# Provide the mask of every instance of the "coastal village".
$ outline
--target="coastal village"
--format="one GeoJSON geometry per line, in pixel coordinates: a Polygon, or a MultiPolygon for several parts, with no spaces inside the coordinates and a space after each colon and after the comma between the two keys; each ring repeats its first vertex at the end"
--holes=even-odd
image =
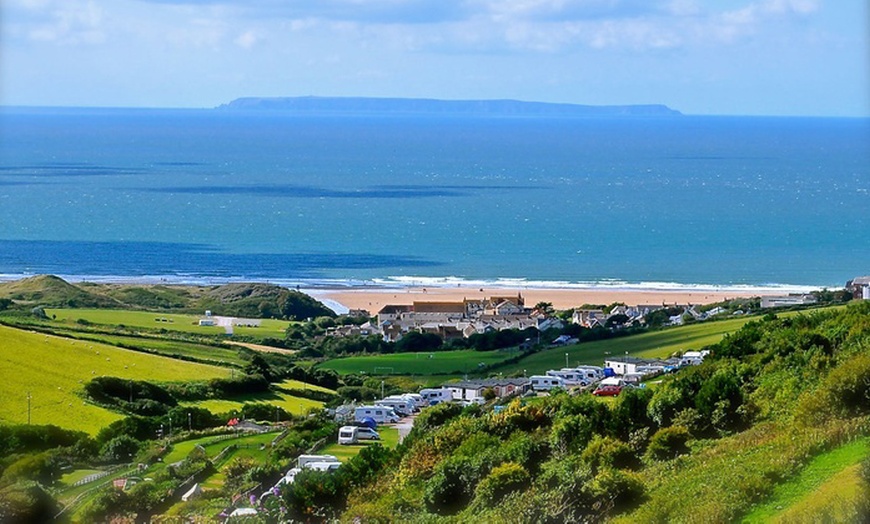
{"type": "MultiPolygon", "coordinates": [[[[387,304],[374,315],[365,309],[351,309],[347,316],[372,319],[359,325],[345,325],[328,328],[326,335],[335,337],[380,335],[385,342],[396,342],[411,332],[434,334],[446,341],[502,330],[520,330],[534,328],[541,332],[551,329],[563,329],[567,322],[591,329],[597,327],[618,329],[643,326],[651,313],[662,310],[669,310],[666,325],[677,326],[689,321],[702,321],[724,315],[744,315],[752,312],[740,310],[732,311],[720,306],[705,310],[698,304],[644,304],[634,305],[616,304],[611,307],[577,307],[570,310],[570,319],[564,316],[557,317],[552,309],[543,304],[527,306],[523,294],[497,295],[481,298],[465,298],[460,301],[413,301],[409,304],[387,304]]],[[[810,305],[818,300],[811,294],[766,295],[760,298],[760,309],[810,305]]],[[[866,277],[857,277],[846,287],[858,298],[867,293],[870,286],[861,279],[870,280],[866,277]]]]}

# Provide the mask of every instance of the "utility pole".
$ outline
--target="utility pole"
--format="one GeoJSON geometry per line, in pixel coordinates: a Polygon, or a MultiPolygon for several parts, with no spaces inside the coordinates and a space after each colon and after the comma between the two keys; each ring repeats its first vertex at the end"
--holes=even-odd
{"type": "Polygon", "coordinates": [[[28,390],[27,395],[27,424],[30,425],[31,423],[31,402],[32,396],[30,392],[28,390]]]}

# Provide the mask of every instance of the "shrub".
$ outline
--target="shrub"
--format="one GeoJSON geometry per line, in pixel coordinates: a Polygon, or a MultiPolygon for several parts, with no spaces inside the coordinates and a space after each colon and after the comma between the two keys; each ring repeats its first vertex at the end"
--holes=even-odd
{"type": "Polygon", "coordinates": [[[529,482],[530,477],[528,472],[519,464],[508,462],[494,468],[478,485],[476,491],[476,500],[485,506],[491,507],[500,502],[504,497],[510,493],[524,488],[529,482]]]}
{"type": "Polygon", "coordinates": [[[452,515],[463,509],[471,499],[471,492],[473,488],[468,485],[467,472],[468,466],[465,460],[448,460],[439,467],[434,476],[425,484],[424,502],[428,511],[442,515],[452,515]]]}
{"type": "Polygon", "coordinates": [[[638,461],[630,446],[626,443],[611,437],[603,437],[595,435],[581,455],[581,458],[592,468],[593,473],[601,469],[607,467],[623,469],[624,468],[632,468],[638,466],[638,461]]]}
{"type": "Polygon", "coordinates": [[[651,439],[646,453],[648,457],[654,460],[669,460],[681,454],[689,452],[686,444],[690,436],[687,428],[680,426],[670,426],[672,427],[663,428],[656,432],[651,439]]]}
{"type": "Polygon", "coordinates": [[[832,417],[844,417],[866,413],[870,408],[870,355],[860,354],[846,361],[830,372],[816,391],[808,392],[804,394],[799,403],[796,412],[797,420],[807,425],[813,425],[825,422],[832,417]]]}
{"type": "Polygon", "coordinates": [[[134,456],[138,453],[141,445],[139,441],[127,435],[119,435],[106,442],[101,449],[101,454],[108,460],[116,462],[130,462],[134,456]]]}

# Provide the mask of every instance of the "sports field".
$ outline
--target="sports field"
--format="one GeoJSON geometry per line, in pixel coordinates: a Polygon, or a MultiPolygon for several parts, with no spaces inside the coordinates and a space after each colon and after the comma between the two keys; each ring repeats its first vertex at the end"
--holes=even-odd
{"type": "Polygon", "coordinates": [[[156,382],[203,380],[230,375],[230,371],[224,368],[189,362],[132,351],[94,342],[78,341],[0,326],[0,395],[0,422],[14,424],[28,423],[28,393],[30,397],[30,421],[34,424],[50,424],[95,434],[100,428],[123,416],[87,403],[80,396],[83,383],[97,376],[111,376],[156,382]]]}

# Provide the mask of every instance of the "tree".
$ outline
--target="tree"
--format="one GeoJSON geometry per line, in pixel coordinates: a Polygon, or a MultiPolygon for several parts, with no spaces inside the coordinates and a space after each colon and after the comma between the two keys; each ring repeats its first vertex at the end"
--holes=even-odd
{"type": "Polygon", "coordinates": [[[554,311],[553,304],[550,302],[542,301],[535,304],[535,309],[547,315],[551,315],[554,311]]]}

